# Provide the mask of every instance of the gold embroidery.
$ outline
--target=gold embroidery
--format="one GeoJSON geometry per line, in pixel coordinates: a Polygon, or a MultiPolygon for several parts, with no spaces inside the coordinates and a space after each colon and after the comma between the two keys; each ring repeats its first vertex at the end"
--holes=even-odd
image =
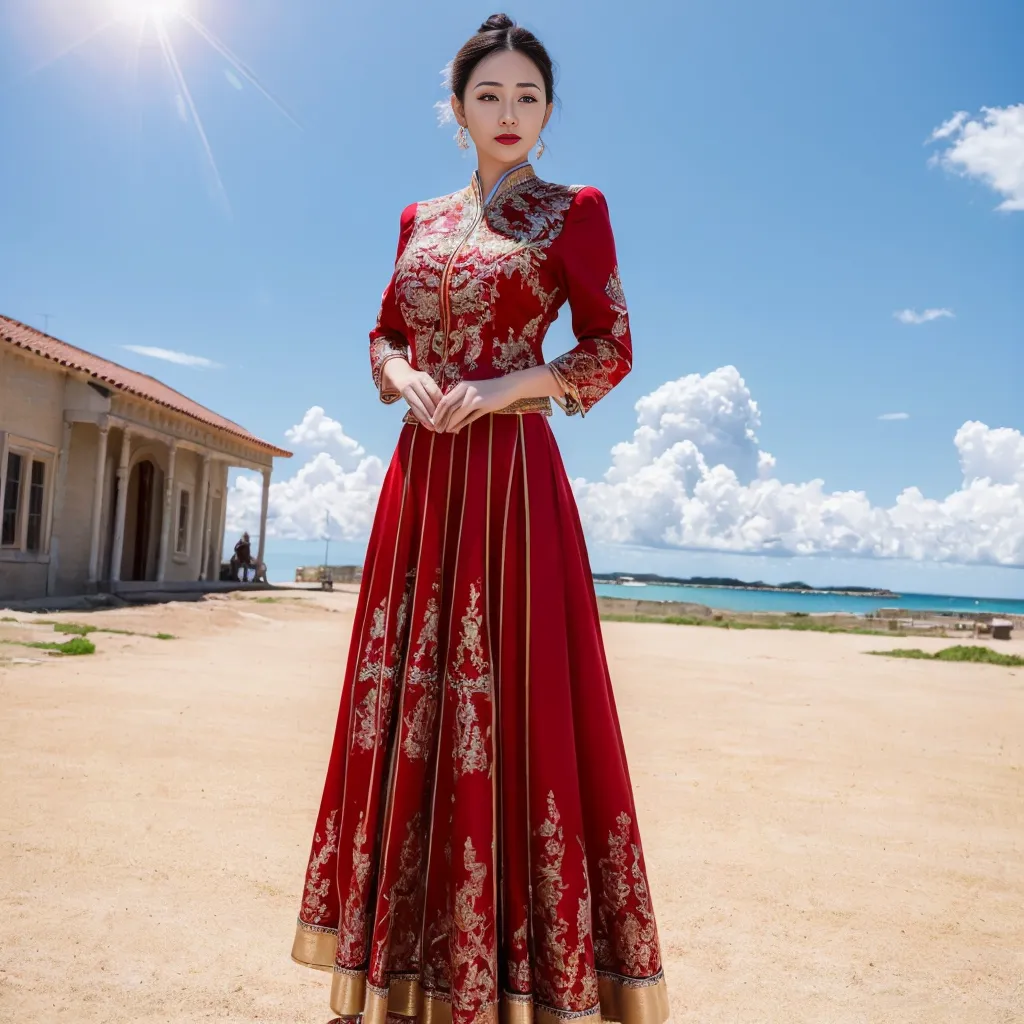
{"type": "Polygon", "coordinates": [[[363,657],[357,677],[359,683],[369,683],[370,687],[356,708],[352,742],[353,749],[372,750],[377,740],[378,720],[385,736],[388,730],[395,678],[400,670],[406,623],[414,573],[410,572],[407,577],[405,589],[395,615],[394,638],[390,652],[390,660],[385,664],[384,640],[387,631],[386,614],[388,600],[384,597],[374,610],[363,657]]]}
{"type": "Polygon", "coordinates": [[[449,670],[450,685],[457,695],[457,705],[455,710],[456,740],[454,752],[456,778],[475,772],[491,771],[487,745],[491,732],[489,724],[482,730],[474,697],[485,694],[489,702],[491,684],[490,669],[485,655],[482,629],[483,615],[479,607],[482,580],[470,585],[469,605],[461,621],[461,637],[449,670]]]}
{"type": "Polygon", "coordinates": [[[660,955],[656,929],[647,883],[642,866],[639,844],[632,842],[632,821],[627,813],[621,812],[616,819],[617,829],[609,833],[609,855],[598,862],[602,877],[602,888],[598,911],[600,934],[594,941],[595,957],[601,969],[634,976],[649,975],[660,968],[660,955]],[[635,913],[628,909],[632,898],[635,902],[635,913]]]}
{"type": "Polygon", "coordinates": [[[348,896],[339,920],[337,962],[345,966],[358,966],[364,961],[366,942],[366,924],[367,882],[370,874],[371,854],[365,849],[367,840],[366,825],[363,812],[360,812],[358,823],[353,836],[352,874],[348,889],[348,896]]]}
{"type": "Polygon", "coordinates": [[[510,988],[520,993],[525,994],[531,992],[532,982],[528,944],[528,930],[527,909],[524,905],[522,923],[513,935],[510,953],[507,962],[508,983],[510,988]]]}
{"type": "Polygon", "coordinates": [[[628,332],[628,312],[618,266],[615,266],[605,288],[605,292],[611,300],[611,310],[616,313],[617,317],[611,329],[612,335],[619,340],[628,332]]]}
{"type": "Polygon", "coordinates": [[[579,902],[576,915],[577,941],[571,949],[568,940],[569,923],[560,915],[559,908],[563,895],[569,887],[562,877],[565,848],[562,827],[553,792],[549,792],[547,799],[547,817],[536,831],[545,840],[543,852],[536,865],[537,884],[535,891],[536,920],[539,932],[535,953],[540,970],[536,972],[537,993],[545,1003],[559,1009],[579,1011],[590,1009],[598,1002],[597,977],[587,952],[587,940],[590,935],[590,897],[585,858],[583,862],[584,893],[579,902]]]}
{"type": "Polygon", "coordinates": [[[397,876],[388,891],[385,934],[375,943],[374,960],[369,975],[376,979],[385,979],[388,974],[413,972],[417,970],[418,959],[417,908],[420,902],[424,881],[422,869],[423,852],[423,813],[418,811],[406,825],[406,835],[400,852],[397,876]]]}
{"type": "Polygon", "coordinates": [[[471,838],[467,836],[464,847],[463,863],[470,877],[457,888],[454,909],[455,939],[452,950],[453,973],[457,978],[461,971],[466,969],[453,993],[453,1007],[463,1011],[478,1010],[495,999],[494,949],[486,940],[488,928],[488,914],[476,908],[476,900],[482,896],[487,872],[486,865],[478,861],[471,838]]]}
{"type": "MultiPolygon", "coordinates": [[[[422,691],[411,711],[404,717],[405,735],[402,748],[409,760],[427,760],[433,734],[433,725],[437,709],[437,659],[439,608],[437,597],[431,596],[427,603],[416,647],[406,674],[406,685],[410,694],[416,690],[422,691]]],[[[440,585],[436,580],[433,586],[434,594],[439,593],[440,585]]]]}
{"type": "Polygon", "coordinates": [[[548,363],[566,381],[574,387],[577,400],[585,410],[610,391],[622,373],[623,367],[628,369],[630,361],[622,347],[606,339],[582,339],[576,348],[555,358],[548,363]]]}
{"type": "Polygon", "coordinates": [[[451,195],[418,204],[412,234],[395,268],[394,289],[398,307],[412,344],[416,368],[430,373],[445,391],[484,364],[485,341],[500,301],[501,282],[515,282],[529,290],[540,304],[538,324],[514,325],[510,336],[531,345],[533,352],[512,355],[516,369],[540,363],[540,344],[560,292],[551,275],[542,274],[546,250],[560,234],[578,188],[542,182],[531,170],[503,188],[501,195],[484,209],[478,183],[451,195]]]}
{"type": "MultiPolygon", "coordinates": [[[[325,836],[320,850],[312,855],[307,872],[303,909],[308,923],[319,924],[328,908],[323,901],[329,891],[331,878],[321,878],[321,871],[337,850],[338,836],[335,824],[337,810],[333,810],[326,819],[324,824],[325,836]]],[[[321,835],[315,831],[314,844],[321,843],[321,835]]]]}

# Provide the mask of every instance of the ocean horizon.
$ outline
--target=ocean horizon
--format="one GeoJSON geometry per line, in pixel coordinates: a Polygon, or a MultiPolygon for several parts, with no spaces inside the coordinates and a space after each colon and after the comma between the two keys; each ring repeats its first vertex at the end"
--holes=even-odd
{"type": "MultiPolygon", "coordinates": [[[[685,602],[701,604],[724,611],[764,612],[841,613],[867,615],[884,608],[899,608],[911,611],[938,611],[952,613],[980,613],[1024,615],[1024,599],[924,593],[897,591],[898,597],[859,596],[850,594],[806,593],[721,587],[651,584],[625,586],[620,584],[595,583],[597,595],[641,600],[685,602]]],[[[297,552],[268,550],[265,555],[270,583],[294,583],[296,570],[301,566],[315,566],[323,563],[323,549],[310,544],[309,556],[304,558],[297,552]]],[[[363,551],[359,545],[334,542],[328,554],[330,564],[361,564],[363,551]]]]}

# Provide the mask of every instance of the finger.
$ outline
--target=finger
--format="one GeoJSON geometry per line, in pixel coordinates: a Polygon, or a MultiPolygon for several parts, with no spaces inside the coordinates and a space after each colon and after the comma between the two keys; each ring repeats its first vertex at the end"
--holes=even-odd
{"type": "Polygon", "coordinates": [[[467,394],[466,398],[460,406],[454,410],[447,422],[445,429],[452,432],[458,429],[468,416],[479,406],[480,402],[479,396],[467,394]]]}
{"type": "Polygon", "coordinates": [[[455,431],[457,433],[474,422],[487,415],[487,411],[483,409],[475,409],[463,420],[455,431]]]}
{"type": "Polygon", "coordinates": [[[437,404],[444,396],[440,387],[434,379],[429,374],[425,374],[423,380],[424,388],[437,404]]]}
{"type": "Polygon", "coordinates": [[[463,399],[466,391],[464,385],[459,384],[447,394],[443,396],[433,414],[435,429],[441,431],[445,430],[451,415],[463,399]]]}
{"type": "Polygon", "coordinates": [[[410,387],[430,416],[432,416],[436,410],[437,401],[433,397],[422,381],[414,381],[410,387]]]}
{"type": "Polygon", "coordinates": [[[435,430],[430,416],[417,396],[413,394],[407,397],[407,402],[417,421],[430,430],[435,430]]]}

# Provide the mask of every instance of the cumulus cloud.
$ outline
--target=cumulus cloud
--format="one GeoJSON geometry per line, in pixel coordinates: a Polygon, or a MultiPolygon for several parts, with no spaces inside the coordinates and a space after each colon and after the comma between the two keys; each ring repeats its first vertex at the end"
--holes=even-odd
{"type": "Polygon", "coordinates": [[[207,358],[178,351],[156,347],[135,345],[122,346],[127,350],[140,355],[185,366],[207,368],[221,368],[219,364],[207,358]]]}
{"type": "Polygon", "coordinates": [[[612,448],[612,464],[600,481],[575,480],[573,486],[589,533],[596,542],[745,553],[882,557],[1010,565],[1024,564],[1024,436],[1017,430],[967,422],[953,438],[963,474],[963,487],[942,499],[927,498],[916,488],[906,488],[891,507],[873,506],[863,491],[829,492],[821,479],[791,484],[776,478],[774,459],[760,448],[756,434],[761,413],[737,370],[729,365],[705,376],[694,374],[666,384],[636,403],[638,424],[632,440],[612,448]]]}
{"type": "MultiPolygon", "coordinates": [[[[339,422],[327,416],[321,407],[315,406],[307,411],[302,421],[286,431],[286,437],[293,446],[309,450],[311,456],[290,479],[271,483],[268,508],[268,537],[308,540],[322,538],[327,527],[332,538],[350,541],[364,540],[368,535],[386,468],[378,457],[367,454],[363,446],[347,435],[339,422]]],[[[262,494],[262,478],[255,476],[240,475],[228,493],[228,532],[258,531],[262,494]]]]}
{"type": "Polygon", "coordinates": [[[951,310],[944,308],[929,308],[919,312],[910,308],[895,311],[893,315],[900,323],[917,325],[925,323],[941,318],[947,317],[951,318],[955,315],[951,310]]]}
{"type": "Polygon", "coordinates": [[[972,118],[966,111],[959,111],[932,132],[928,142],[940,142],[946,147],[933,157],[933,161],[960,175],[982,181],[1003,197],[998,209],[1006,211],[1024,211],[1024,103],[1003,107],[983,107],[980,117],[972,118]]]}
{"type": "MultiPolygon", "coordinates": [[[[1024,566],[1024,434],[1013,428],[991,428],[977,420],[964,423],[953,439],[964,481],[956,491],[942,498],[928,498],[916,486],[905,489],[890,507],[872,505],[863,491],[828,491],[822,479],[793,483],[778,479],[775,458],[760,446],[761,411],[737,369],[728,365],[705,375],[693,374],[666,383],[636,403],[637,422],[631,438],[612,447],[609,467],[600,480],[575,479],[573,487],[590,539],[597,543],[774,555],[833,555],[1024,566]]],[[[323,536],[325,512],[331,513],[331,537],[362,542],[368,535],[386,467],[319,407],[313,407],[285,434],[292,444],[311,453],[292,478],[271,484],[268,536],[313,540],[323,536]]],[[[242,475],[229,494],[228,519],[232,532],[258,529],[261,480],[242,475]]],[[[893,413],[882,418],[907,418],[907,414],[893,413]]]]}

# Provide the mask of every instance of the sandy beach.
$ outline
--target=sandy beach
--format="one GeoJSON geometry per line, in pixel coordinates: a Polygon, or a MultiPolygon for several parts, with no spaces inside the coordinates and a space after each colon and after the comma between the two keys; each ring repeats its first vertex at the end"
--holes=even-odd
{"type": "MultiPolygon", "coordinates": [[[[638,804],[675,1024],[1010,1024],[1024,1020],[1024,669],[879,658],[865,652],[904,645],[936,650],[954,641],[606,622],[605,634],[638,804]]],[[[329,977],[294,965],[288,957],[314,818],[336,716],[354,594],[281,593],[271,601],[227,595],[200,602],[49,616],[135,634],[98,633],[93,656],[53,659],[24,647],[0,645],[0,1022],[40,1022],[326,1022],[329,977]],[[139,634],[173,633],[173,641],[139,634]]],[[[27,613],[12,613],[17,622],[0,622],[0,638],[62,639],[27,613]]],[[[1024,643],[1014,641],[998,648],[1024,654],[1024,643]]]]}

